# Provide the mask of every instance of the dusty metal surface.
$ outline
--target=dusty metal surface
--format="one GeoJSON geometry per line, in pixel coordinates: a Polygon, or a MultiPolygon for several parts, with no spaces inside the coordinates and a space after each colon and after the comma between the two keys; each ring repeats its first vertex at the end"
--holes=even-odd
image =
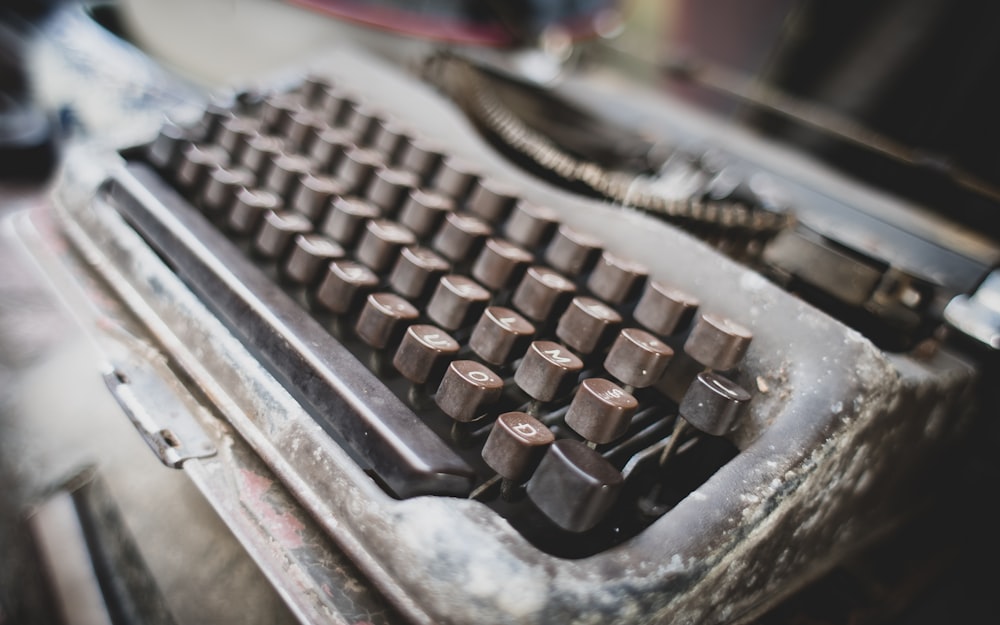
{"type": "MultiPolygon", "coordinates": [[[[706,306],[740,316],[756,333],[744,373],[766,391],[754,398],[750,418],[735,436],[742,453],[641,535],[607,552],[581,560],[561,560],[539,553],[490,511],[475,502],[444,498],[389,499],[367,478],[173,276],[108,206],[89,201],[85,206],[67,204],[78,245],[90,238],[105,258],[99,265],[115,269],[133,308],[150,306],[158,339],[264,459],[320,524],[409,618],[417,622],[644,622],[659,619],[690,623],[730,622],[751,616],[836,560],[831,554],[858,547],[888,528],[904,512],[885,496],[900,477],[911,477],[913,464],[929,460],[961,422],[963,393],[972,379],[972,369],[943,353],[920,365],[903,358],[889,358],[860,336],[661,223],[644,223],[649,247],[677,259],[656,266],[684,267],[667,278],[705,294],[706,306]],[[906,464],[879,452],[906,445],[906,464]],[[944,415],[955,429],[942,427],[944,415]],[[469,589],[456,596],[458,585],[469,589]]],[[[571,217],[604,224],[606,207],[571,217]]],[[[644,219],[637,215],[616,215],[618,219],[644,219]]]]}

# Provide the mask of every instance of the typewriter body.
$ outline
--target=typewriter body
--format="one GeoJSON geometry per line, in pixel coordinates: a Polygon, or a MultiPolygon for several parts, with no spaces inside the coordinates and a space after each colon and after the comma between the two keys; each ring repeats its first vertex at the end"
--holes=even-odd
{"type": "Polygon", "coordinates": [[[234,530],[302,622],[442,623],[748,623],[846,557],[890,531],[924,502],[920,492],[966,437],[981,409],[978,387],[996,324],[988,299],[1000,248],[909,204],[847,179],[794,151],[653,91],[584,68],[550,88],[523,84],[461,55],[432,55],[404,67],[347,42],[231,92],[202,93],[155,111],[127,141],[85,143],[68,152],[46,209],[24,217],[16,228],[82,284],[82,318],[106,356],[105,382],[158,458],[187,472],[234,530]],[[555,140],[517,104],[542,92],[566,109],[536,107],[618,117],[601,133],[655,129],[656,169],[639,173],[555,140]],[[267,480],[267,496],[250,488],[248,474],[267,480]]]}

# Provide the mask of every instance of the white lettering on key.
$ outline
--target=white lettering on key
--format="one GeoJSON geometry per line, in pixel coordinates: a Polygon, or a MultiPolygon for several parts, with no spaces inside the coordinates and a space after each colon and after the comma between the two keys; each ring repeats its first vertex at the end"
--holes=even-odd
{"type": "Polygon", "coordinates": [[[550,350],[544,350],[543,354],[549,356],[552,361],[558,364],[566,364],[572,362],[572,359],[562,355],[561,349],[552,349],[550,350]]]}
{"type": "Polygon", "coordinates": [[[525,437],[533,437],[537,434],[537,430],[534,426],[529,423],[522,423],[524,422],[514,425],[513,430],[525,437]]]}
{"type": "Polygon", "coordinates": [[[424,334],[424,341],[432,346],[436,346],[441,347],[450,345],[450,341],[439,333],[433,333],[429,334],[424,334]]]}
{"type": "Polygon", "coordinates": [[[491,376],[485,372],[477,370],[475,370],[468,372],[468,376],[472,381],[483,383],[491,381],[491,376]]]}

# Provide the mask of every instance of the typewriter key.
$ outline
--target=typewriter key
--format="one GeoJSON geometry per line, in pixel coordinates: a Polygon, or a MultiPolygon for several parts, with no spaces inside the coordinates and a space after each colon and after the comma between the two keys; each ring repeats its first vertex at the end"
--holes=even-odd
{"type": "Polygon", "coordinates": [[[536,507],[558,526],[570,532],[583,532],[593,528],[603,519],[617,500],[624,483],[623,475],[595,451],[579,441],[568,439],[562,439],[552,443],[527,484],[527,495],[536,507]]]}
{"type": "Polygon", "coordinates": [[[633,396],[611,381],[601,378],[588,378],[581,383],[565,416],[565,421],[567,425],[590,442],[596,444],[604,444],[615,440],[625,433],[638,406],[638,402],[633,396]]]}
{"type": "Polygon", "coordinates": [[[617,311],[600,301],[590,297],[580,296],[574,298],[559,320],[556,330],[557,337],[580,355],[588,355],[606,347],[622,322],[622,317],[617,311]]]}

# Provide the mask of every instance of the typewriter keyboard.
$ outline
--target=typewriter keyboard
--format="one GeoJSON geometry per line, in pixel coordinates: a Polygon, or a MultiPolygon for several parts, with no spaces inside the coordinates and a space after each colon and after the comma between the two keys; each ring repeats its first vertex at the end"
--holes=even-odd
{"type": "Polygon", "coordinates": [[[475,162],[469,162],[329,80],[311,75],[287,90],[241,96],[208,105],[200,122],[185,127],[167,121],[154,141],[127,156],[138,179],[164,201],[200,243],[195,247],[156,229],[124,190],[112,191],[120,210],[244,343],[389,494],[401,498],[428,495],[474,498],[493,508],[539,548],[575,558],[598,551],[636,534],[702,483],[738,451],[725,437],[752,397],[734,382],[752,336],[739,322],[700,308],[697,296],[650,277],[650,268],[602,247],[601,232],[585,232],[561,223],[556,211],[495,180],[475,162]]]}

